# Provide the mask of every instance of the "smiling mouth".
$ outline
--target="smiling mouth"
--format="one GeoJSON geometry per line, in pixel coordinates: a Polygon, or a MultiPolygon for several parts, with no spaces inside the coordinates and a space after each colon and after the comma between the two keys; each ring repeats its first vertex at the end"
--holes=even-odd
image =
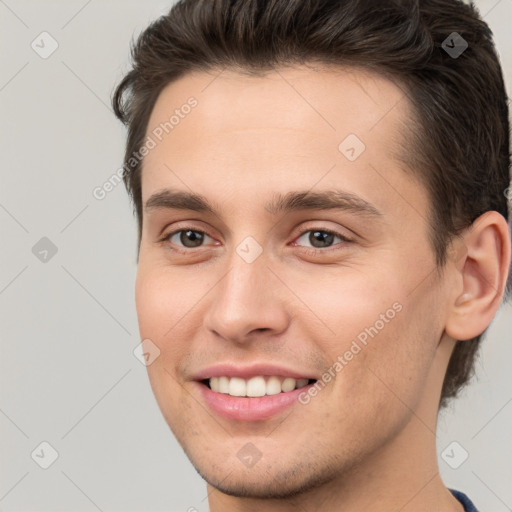
{"type": "Polygon", "coordinates": [[[314,379],[297,379],[289,377],[269,376],[255,376],[249,379],[245,379],[237,377],[220,376],[202,380],[201,382],[213,392],[227,395],[235,397],[246,397],[251,398],[275,395],[282,393],[287,393],[307,386],[317,381],[314,379]]]}

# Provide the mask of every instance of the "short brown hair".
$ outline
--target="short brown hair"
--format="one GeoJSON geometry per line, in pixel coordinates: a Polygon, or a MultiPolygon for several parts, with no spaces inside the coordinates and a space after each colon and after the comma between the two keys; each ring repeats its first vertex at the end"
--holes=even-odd
{"type": "MultiPolygon", "coordinates": [[[[180,0],[164,15],[149,25],[131,46],[132,68],[117,86],[112,99],[115,114],[128,128],[123,179],[133,202],[138,221],[138,244],[140,248],[142,226],[141,161],[129,167],[129,159],[143,145],[149,119],[158,96],[165,86],[192,71],[207,71],[228,68],[251,74],[263,74],[276,68],[312,62],[363,67],[390,77],[403,86],[415,112],[408,140],[408,154],[405,159],[413,173],[425,186],[430,196],[429,231],[438,270],[442,269],[447,259],[447,248],[452,240],[486,211],[494,210],[509,219],[507,196],[510,162],[508,103],[502,73],[490,30],[474,6],[455,0],[234,0],[180,0]],[[449,51],[458,39],[457,49],[467,47],[461,55],[449,51]]],[[[443,384],[441,407],[468,381],[473,371],[474,360],[484,332],[480,336],[456,344],[443,384]]],[[[511,297],[510,271],[504,297],[511,297]]]]}

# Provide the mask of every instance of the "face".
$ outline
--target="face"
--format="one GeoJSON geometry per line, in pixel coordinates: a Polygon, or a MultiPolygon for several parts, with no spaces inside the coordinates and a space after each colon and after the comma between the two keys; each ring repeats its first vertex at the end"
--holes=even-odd
{"type": "Polygon", "coordinates": [[[299,67],[254,78],[233,72],[190,74],[164,88],[156,103],[146,133],[156,143],[145,157],[142,175],[143,224],[136,289],[136,301],[141,339],[150,339],[161,353],[147,368],[151,385],[164,417],[197,470],[210,483],[227,494],[252,497],[291,496],[357,470],[407,432],[413,416],[427,403],[437,409],[438,394],[432,392],[432,378],[440,366],[438,354],[443,328],[442,300],[446,292],[436,276],[434,255],[428,240],[428,196],[396,156],[412,116],[402,90],[385,78],[357,70],[299,67]],[[174,113],[173,127],[162,134],[162,126],[174,113]]]}

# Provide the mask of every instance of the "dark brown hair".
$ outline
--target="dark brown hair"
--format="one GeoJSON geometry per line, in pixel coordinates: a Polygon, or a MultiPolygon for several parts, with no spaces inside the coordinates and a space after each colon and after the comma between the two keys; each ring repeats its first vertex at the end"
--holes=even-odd
{"type": "MultiPolygon", "coordinates": [[[[117,86],[112,99],[115,114],[128,128],[123,179],[133,202],[138,221],[139,247],[142,227],[141,161],[129,161],[144,143],[149,118],[158,96],[164,87],[189,72],[231,69],[250,74],[261,74],[281,67],[312,63],[362,67],[392,78],[409,97],[416,119],[411,119],[406,160],[411,171],[426,186],[431,202],[429,217],[431,242],[439,271],[445,265],[451,240],[486,211],[496,210],[508,220],[507,190],[510,163],[508,105],[501,69],[489,27],[480,17],[475,7],[455,0],[180,0],[164,15],[149,25],[131,46],[132,68],[117,86]]],[[[443,385],[441,407],[468,381],[473,371],[474,359],[484,331],[479,337],[456,344],[443,385]]],[[[505,296],[511,296],[510,274],[505,296]]]]}

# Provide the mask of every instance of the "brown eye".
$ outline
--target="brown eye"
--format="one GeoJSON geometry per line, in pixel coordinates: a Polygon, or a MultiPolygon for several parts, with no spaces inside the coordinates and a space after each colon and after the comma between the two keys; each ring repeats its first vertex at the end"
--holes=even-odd
{"type": "Polygon", "coordinates": [[[312,245],[314,247],[324,247],[332,245],[333,241],[334,241],[335,235],[326,232],[318,231],[310,231],[310,236],[309,234],[308,240],[312,245]]]}
{"type": "Polygon", "coordinates": [[[338,233],[329,230],[321,229],[311,229],[302,233],[300,237],[297,239],[296,245],[301,245],[307,247],[311,247],[317,249],[328,248],[341,242],[351,242],[348,238],[338,233]],[[306,239],[307,243],[311,245],[306,245],[297,243],[302,239],[306,239]],[[337,238],[340,242],[334,243],[337,238]]]}
{"type": "Polygon", "coordinates": [[[201,231],[189,229],[184,229],[171,233],[164,238],[165,241],[168,241],[180,247],[195,248],[201,246],[204,241],[206,237],[210,238],[207,234],[201,231]]]}

